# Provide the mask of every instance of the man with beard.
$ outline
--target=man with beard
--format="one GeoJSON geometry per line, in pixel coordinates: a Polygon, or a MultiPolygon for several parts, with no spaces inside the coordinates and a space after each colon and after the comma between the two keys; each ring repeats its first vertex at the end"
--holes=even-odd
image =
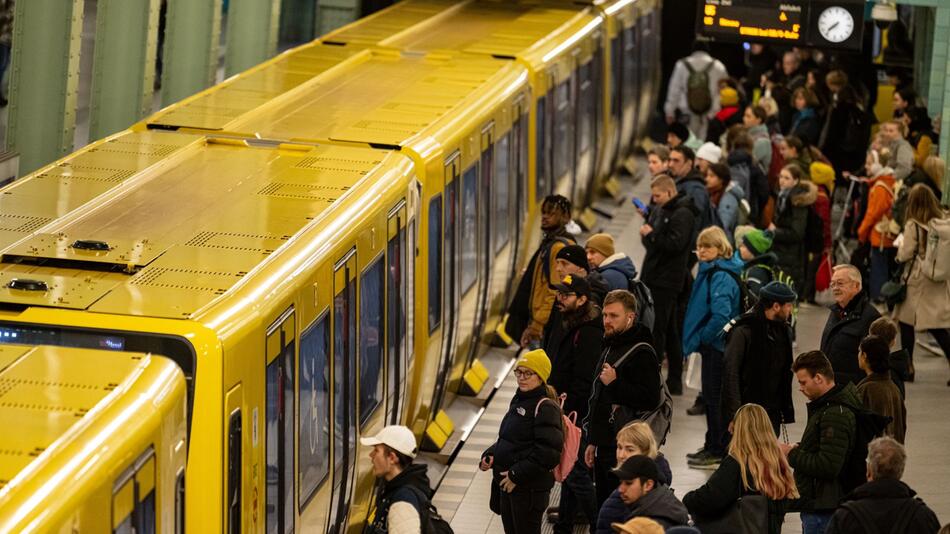
{"type": "MultiPolygon", "coordinates": [[[[556,280],[562,280],[567,276],[584,278],[589,287],[588,301],[599,310],[608,291],[606,282],[600,274],[595,271],[588,272],[589,266],[584,248],[578,245],[571,245],[563,247],[557,254],[555,261],[556,280]]],[[[545,326],[542,337],[541,346],[552,361],[556,363],[558,356],[558,350],[567,334],[559,301],[555,300],[548,322],[545,326]]],[[[578,409],[579,421],[583,417],[578,409]]],[[[587,397],[586,393],[582,402],[586,403],[587,397]]],[[[586,404],[582,412],[586,414],[586,404]]],[[[599,335],[602,337],[602,327],[599,335]]]]}
{"type": "MultiPolygon", "coordinates": [[[[552,370],[548,383],[560,394],[567,394],[563,407],[566,414],[577,412],[577,420],[582,421],[587,415],[587,403],[603,338],[603,329],[600,308],[591,301],[590,287],[586,279],[580,276],[566,275],[560,284],[555,285],[557,292],[557,307],[561,317],[563,335],[555,348],[556,356],[552,358],[552,370]]],[[[582,461],[578,461],[562,485],[558,514],[554,531],[558,533],[572,533],[575,515],[578,503],[591,526],[596,522],[598,508],[589,471],[582,461]]]]}
{"type": "Polygon", "coordinates": [[[755,307],[730,323],[726,341],[722,398],[722,412],[725,419],[724,424],[728,424],[741,406],[748,403],[760,404],[766,410],[777,436],[782,424],[794,423],[794,410],[792,398],[792,340],[789,322],[797,295],[789,286],[781,282],[773,281],[760,288],[758,302],[755,307]]]}
{"type": "Polygon", "coordinates": [[[649,413],[659,404],[661,390],[659,364],[654,348],[651,331],[638,320],[636,297],[626,290],[614,290],[607,294],[603,308],[604,348],[595,371],[600,373],[594,380],[582,439],[587,443],[584,453],[585,464],[594,470],[598,509],[618,485],[618,479],[611,471],[616,462],[616,432],[633,419],[626,416],[649,413]]]}
{"type": "Polygon", "coordinates": [[[520,341],[522,347],[539,348],[544,327],[548,322],[555,298],[555,291],[550,284],[556,268],[555,258],[561,249],[574,243],[573,236],[564,229],[570,220],[572,207],[568,199],[560,195],[550,195],[543,200],[541,208],[541,228],[544,235],[541,244],[532,257],[522,277],[508,311],[509,315],[505,327],[507,335],[520,341]]]}

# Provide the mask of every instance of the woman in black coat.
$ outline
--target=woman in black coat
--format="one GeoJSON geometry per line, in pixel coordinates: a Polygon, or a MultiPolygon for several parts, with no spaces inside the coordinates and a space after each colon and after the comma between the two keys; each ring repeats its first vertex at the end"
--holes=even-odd
{"type": "Polygon", "coordinates": [[[808,211],[817,198],[817,186],[807,180],[804,171],[795,163],[784,166],[780,174],[779,181],[781,189],[777,198],[774,221],[768,228],[774,234],[772,250],[778,258],[777,266],[788,275],[792,277],[797,293],[801,295],[805,280],[805,234],[808,216],[808,211]]]}
{"type": "Polygon", "coordinates": [[[540,534],[543,516],[549,502],[550,491],[554,484],[553,469],[559,464],[564,443],[561,409],[554,399],[554,391],[546,383],[551,371],[551,363],[544,351],[540,349],[524,353],[516,364],[515,374],[518,381],[518,389],[501,424],[497,441],[483,453],[479,469],[493,471],[490,506],[492,511],[501,515],[505,534],[540,534]]]}

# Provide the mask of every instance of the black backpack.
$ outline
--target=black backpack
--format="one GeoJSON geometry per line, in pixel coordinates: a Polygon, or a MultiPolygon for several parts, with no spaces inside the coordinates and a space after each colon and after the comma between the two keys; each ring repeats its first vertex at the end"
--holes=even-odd
{"type": "Polygon", "coordinates": [[[806,252],[819,254],[824,251],[824,221],[817,212],[814,204],[808,207],[804,242],[806,252]]]}
{"type": "Polygon", "coordinates": [[[420,512],[421,534],[454,534],[453,530],[449,524],[438,512],[436,508],[428,497],[418,488],[414,486],[405,486],[415,493],[421,504],[422,508],[420,512]]]}
{"type": "Polygon", "coordinates": [[[638,321],[652,331],[655,322],[654,301],[650,289],[640,280],[630,277],[628,280],[628,291],[635,296],[638,306],[638,321]]]}
{"type": "MultiPolygon", "coordinates": [[[[752,309],[757,303],[758,299],[755,294],[750,291],[748,285],[743,281],[739,275],[731,271],[715,266],[708,271],[710,280],[715,272],[723,272],[729,275],[735,282],[738,287],[740,294],[740,314],[752,309]]],[[[707,283],[707,303],[711,298],[711,283],[707,283]]]]}
{"type": "Polygon", "coordinates": [[[891,421],[892,417],[880,415],[863,407],[857,408],[848,405],[836,403],[852,411],[855,416],[856,425],[853,445],[839,473],[838,479],[845,494],[849,493],[857,487],[866,483],[866,462],[868,451],[868,443],[875,438],[883,435],[884,430],[891,421]]]}

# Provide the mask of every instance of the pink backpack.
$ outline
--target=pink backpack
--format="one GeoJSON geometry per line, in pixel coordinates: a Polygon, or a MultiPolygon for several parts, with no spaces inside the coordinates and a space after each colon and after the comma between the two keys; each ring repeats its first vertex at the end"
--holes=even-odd
{"type": "MultiPolygon", "coordinates": [[[[557,482],[563,482],[571,471],[578,457],[581,437],[581,430],[576,424],[577,413],[572,411],[570,415],[563,413],[563,405],[567,395],[562,393],[559,397],[559,405],[562,416],[562,424],[564,436],[564,441],[561,456],[559,463],[553,470],[554,477],[557,482]]],[[[545,400],[553,402],[545,396],[536,404],[535,417],[537,417],[540,406],[545,400]]]]}

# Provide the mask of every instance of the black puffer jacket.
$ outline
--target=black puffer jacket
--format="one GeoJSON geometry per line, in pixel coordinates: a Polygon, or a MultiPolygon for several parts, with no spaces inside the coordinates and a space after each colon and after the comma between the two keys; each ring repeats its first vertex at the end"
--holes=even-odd
{"type": "Polygon", "coordinates": [[[698,212],[691,198],[682,192],[651,214],[650,221],[654,230],[642,239],[646,252],[641,271],[641,280],[650,288],[662,288],[677,292],[681,290],[687,277],[689,260],[695,243],[693,236],[698,212]]]}
{"type": "Polygon", "coordinates": [[[494,482],[492,492],[496,491],[503,472],[508,472],[509,479],[516,484],[515,491],[550,490],[555,483],[551,470],[559,463],[564,440],[562,427],[561,410],[554,401],[542,401],[545,397],[545,385],[532,390],[524,392],[519,389],[512,400],[508,411],[501,422],[497,441],[483,453],[482,458],[494,456],[493,466],[494,482]]]}
{"type": "Polygon", "coordinates": [[[561,323],[563,332],[557,345],[549,348],[546,344],[545,349],[552,361],[552,371],[548,382],[558,393],[567,395],[564,405],[564,413],[577,412],[577,422],[586,418],[591,387],[597,373],[596,366],[602,349],[603,335],[603,323],[600,309],[591,304],[588,309],[562,318],[561,323]]]}
{"type": "Polygon", "coordinates": [[[427,474],[427,466],[422,464],[412,464],[391,480],[384,482],[377,491],[377,509],[372,524],[367,527],[366,534],[385,534],[391,525],[388,524],[389,509],[395,502],[408,502],[421,514],[426,509],[433,494],[427,474]]]}
{"type": "Polygon", "coordinates": [[[871,323],[881,316],[863,292],[852,298],[851,302],[843,309],[837,304],[833,305],[822,334],[820,348],[830,361],[835,374],[836,383],[842,384],[849,382],[856,384],[864,378],[865,374],[858,366],[858,352],[860,341],[867,335],[871,323]]]}
{"type": "Polygon", "coordinates": [[[791,327],[784,321],[771,321],[766,318],[761,308],[757,307],[739,317],[727,336],[724,364],[722,399],[723,417],[729,422],[741,405],[754,402],[764,408],[773,424],[794,423],[794,408],[792,398],[792,346],[791,327]]]}
{"type": "Polygon", "coordinates": [[[802,181],[789,192],[787,198],[780,197],[776,203],[774,238],[771,251],[777,255],[777,266],[792,278],[799,293],[805,281],[805,242],[808,213],[817,198],[817,186],[807,181],[802,181]]]}
{"type": "MultiPolygon", "coordinates": [[[[656,408],[660,398],[660,384],[659,365],[655,353],[647,347],[642,347],[630,353],[617,370],[617,379],[605,386],[598,377],[594,377],[587,420],[584,425],[586,442],[596,446],[615,447],[616,441],[611,416],[614,404],[627,407],[634,413],[648,412],[656,408]]],[[[638,343],[648,343],[652,348],[653,340],[650,330],[640,323],[636,321],[633,326],[622,332],[604,340],[604,349],[594,371],[599,373],[605,363],[612,365],[638,343]]]]}
{"type": "MultiPolygon", "coordinates": [[[[869,523],[877,526],[879,533],[892,532],[897,518],[904,514],[910,514],[909,521],[904,523],[907,527],[901,532],[912,533],[936,533],[940,528],[940,524],[934,512],[919,499],[915,498],[916,493],[902,481],[891,479],[882,479],[869,482],[857,488],[844,498],[844,502],[850,502],[857,506],[859,511],[865,513],[869,523]]],[[[832,517],[825,534],[865,534],[866,532],[858,518],[847,508],[840,507],[832,517]]]]}

